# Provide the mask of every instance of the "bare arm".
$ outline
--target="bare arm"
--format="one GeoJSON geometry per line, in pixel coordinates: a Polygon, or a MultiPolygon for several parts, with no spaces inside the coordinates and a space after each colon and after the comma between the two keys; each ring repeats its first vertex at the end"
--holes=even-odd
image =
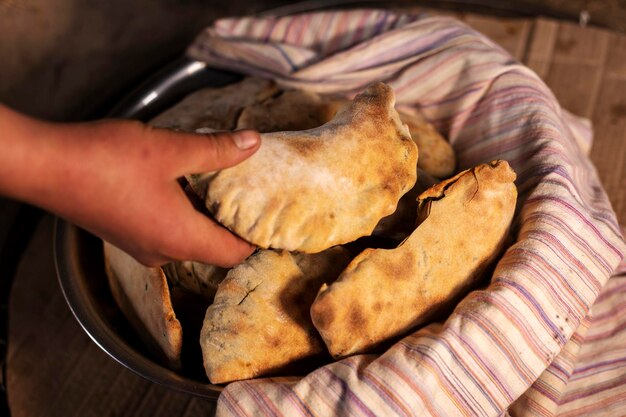
{"type": "Polygon", "coordinates": [[[55,124],[29,118],[0,105],[0,193],[36,205],[61,216],[120,247],[146,265],[158,265],[174,259],[195,260],[222,266],[232,266],[247,257],[254,248],[193,208],[176,180],[184,174],[217,170],[237,164],[255,152],[261,144],[258,133],[249,131],[208,135],[187,134],[152,128],[141,123],[128,121],[106,121],[77,124],[55,124]]]}

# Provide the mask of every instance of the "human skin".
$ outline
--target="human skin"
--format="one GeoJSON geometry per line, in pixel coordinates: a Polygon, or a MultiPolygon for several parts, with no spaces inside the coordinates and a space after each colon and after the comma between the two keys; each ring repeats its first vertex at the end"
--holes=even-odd
{"type": "Polygon", "coordinates": [[[119,247],[147,266],[157,266],[173,260],[193,260],[225,267],[233,266],[251,254],[255,248],[195,209],[178,183],[178,179],[186,174],[219,170],[239,163],[254,153],[261,144],[258,132],[244,131],[199,135],[154,128],[136,121],[107,120],[85,123],[65,124],[40,121],[18,113],[0,104],[0,194],[38,206],[70,221],[119,247]]]}

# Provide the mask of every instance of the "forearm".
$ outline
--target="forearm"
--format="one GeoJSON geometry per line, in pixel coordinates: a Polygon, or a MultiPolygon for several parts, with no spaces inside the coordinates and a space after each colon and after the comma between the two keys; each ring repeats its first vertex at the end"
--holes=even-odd
{"type": "Polygon", "coordinates": [[[53,141],[55,125],[33,119],[15,112],[0,104],[0,193],[4,195],[34,204],[41,204],[42,193],[50,189],[53,174],[50,169],[53,164],[59,161],[58,139],[53,141]]]}
{"type": "Polygon", "coordinates": [[[103,148],[101,138],[107,134],[101,131],[98,123],[78,124],[63,124],[40,121],[20,114],[0,105],[0,194],[33,204],[64,217],[77,216],[97,191],[95,185],[90,183],[89,177],[106,165],[111,171],[116,168],[112,157],[107,158],[107,152],[98,152],[97,147],[103,148]]]}
{"type": "Polygon", "coordinates": [[[92,199],[94,191],[87,186],[89,169],[99,169],[95,165],[101,162],[93,154],[94,141],[90,141],[94,124],[64,124],[41,121],[18,113],[0,104],[0,194],[35,205],[60,216],[77,220],[81,219],[81,213],[88,199],[92,199]]]}

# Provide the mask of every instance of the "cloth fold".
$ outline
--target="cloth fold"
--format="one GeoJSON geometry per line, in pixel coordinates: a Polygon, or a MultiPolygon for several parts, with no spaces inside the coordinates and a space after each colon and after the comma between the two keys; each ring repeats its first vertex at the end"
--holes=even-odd
{"type": "Polygon", "coordinates": [[[617,374],[611,393],[626,394],[625,368],[626,352],[618,348],[616,334],[626,340],[611,314],[620,309],[614,303],[626,296],[626,285],[617,278],[606,284],[625,254],[626,247],[614,213],[587,154],[591,141],[590,124],[565,112],[540,78],[483,35],[452,18],[397,14],[377,9],[310,13],[278,18],[221,19],[200,35],[187,54],[213,66],[273,79],[281,86],[352,96],[375,79],[385,81],[395,89],[399,108],[417,109],[450,140],[462,169],[496,159],[507,159],[516,172],[519,201],[511,233],[515,242],[498,262],[488,287],[468,294],[444,323],[433,323],[402,339],[382,355],[358,355],[327,365],[302,378],[268,378],[228,384],[218,402],[218,415],[437,415],[575,415],[591,404],[606,403],[605,393],[581,396],[582,385],[596,377],[591,363],[604,346],[611,346],[610,366],[601,369],[617,374]]]}

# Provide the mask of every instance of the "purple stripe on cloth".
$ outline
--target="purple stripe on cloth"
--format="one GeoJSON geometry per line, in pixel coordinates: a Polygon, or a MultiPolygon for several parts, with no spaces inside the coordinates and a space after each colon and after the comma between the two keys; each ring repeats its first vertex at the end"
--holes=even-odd
{"type": "MultiPolygon", "coordinates": [[[[410,416],[406,402],[390,387],[385,386],[384,381],[382,381],[374,374],[363,372],[361,375],[361,380],[370,387],[373,392],[374,392],[393,409],[396,414],[410,416]]],[[[352,362],[346,361],[341,363],[341,365],[349,367],[355,371],[357,371],[358,366],[352,362]]]]}
{"type": "Polygon", "coordinates": [[[591,374],[607,371],[605,370],[618,367],[626,368],[626,358],[621,357],[616,359],[604,361],[600,361],[592,364],[577,368],[573,378],[580,379],[586,377],[591,374]]]}
{"type": "Polygon", "coordinates": [[[351,414],[376,417],[376,414],[363,402],[361,398],[354,393],[346,381],[342,378],[336,375],[333,371],[328,368],[322,368],[323,373],[326,375],[329,388],[336,394],[340,401],[337,405],[344,411],[347,409],[355,409],[351,414]],[[358,410],[358,414],[354,412],[358,410]]]}
{"type": "MultiPolygon", "coordinates": [[[[622,244],[619,248],[615,245],[608,241],[604,234],[596,227],[594,223],[585,216],[572,204],[564,200],[549,196],[544,196],[542,200],[549,200],[553,203],[560,205],[576,215],[577,219],[590,229],[606,246],[610,250],[619,258],[624,258],[624,249],[622,244]]],[[[531,203],[535,199],[530,199],[526,202],[531,203]]],[[[608,272],[612,272],[613,268],[608,272]]]]}
{"type": "MultiPolygon", "coordinates": [[[[489,415],[489,413],[481,407],[480,403],[471,395],[468,386],[471,384],[477,386],[479,390],[484,394],[484,387],[480,387],[470,374],[468,374],[466,369],[461,368],[468,378],[464,380],[461,384],[459,380],[463,376],[455,374],[447,362],[440,355],[440,350],[431,348],[433,344],[438,344],[448,351],[447,346],[443,345],[443,340],[431,339],[431,343],[427,344],[416,344],[411,347],[422,355],[422,360],[428,360],[441,371],[441,376],[450,392],[460,403],[464,405],[464,411],[470,415],[483,416],[489,415]],[[456,391],[451,388],[456,386],[456,391]]],[[[490,397],[489,402],[495,408],[493,400],[490,397]]]]}

